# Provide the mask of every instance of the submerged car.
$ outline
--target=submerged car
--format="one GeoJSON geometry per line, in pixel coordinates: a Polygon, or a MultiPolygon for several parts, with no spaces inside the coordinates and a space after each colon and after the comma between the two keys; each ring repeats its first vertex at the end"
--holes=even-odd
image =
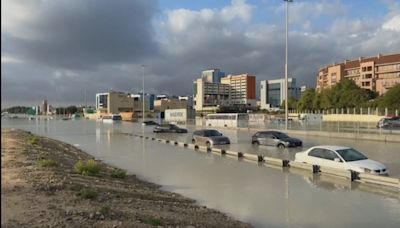
{"type": "Polygon", "coordinates": [[[192,142],[195,143],[199,143],[206,144],[207,148],[208,147],[215,145],[219,145],[230,144],[230,141],[228,137],[224,136],[223,135],[223,134],[216,130],[212,129],[205,129],[201,130],[198,130],[193,132],[192,138],[192,142]]]}
{"type": "Polygon", "coordinates": [[[277,131],[260,131],[255,133],[252,137],[252,144],[260,145],[275,146],[280,147],[278,148],[293,147],[301,147],[303,142],[299,139],[290,137],[284,133],[277,131]]]}
{"type": "Polygon", "coordinates": [[[333,168],[348,170],[352,170],[357,172],[381,175],[387,175],[388,173],[387,169],[385,165],[381,163],[367,158],[365,155],[351,147],[339,146],[315,146],[303,152],[296,153],[295,157],[295,161],[305,163],[322,166],[333,168]]]}
{"type": "Polygon", "coordinates": [[[186,133],[188,132],[187,129],[181,128],[173,124],[165,124],[161,125],[155,126],[153,132],[156,133],[186,133]]]}
{"type": "Polygon", "coordinates": [[[154,121],[143,121],[142,124],[144,126],[159,125],[159,124],[154,121]]]}
{"type": "Polygon", "coordinates": [[[377,128],[388,129],[400,129],[400,118],[399,116],[395,116],[393,117],[385,117],[379,120],[377,124],[377,128]]]}

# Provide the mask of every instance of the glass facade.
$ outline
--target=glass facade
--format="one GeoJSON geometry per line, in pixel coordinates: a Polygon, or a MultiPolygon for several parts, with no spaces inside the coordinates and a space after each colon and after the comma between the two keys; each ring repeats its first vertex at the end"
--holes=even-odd
{"type": "Polygon", "coordinates": [[[99,107],[103,108],[107,108],[108,106],[108,95],[99,95],[99,107]]]}
{"type": "Polygon", "coordinates": [[[267,101],[271,106],[272,107],[278,107],[281,105],[280,102],[281,99],[280,94],[280,90],[281,84],[279,83],[276,83],[272,84],[268,84],[267,87],[267,96],[268,100],[267,101]]]}

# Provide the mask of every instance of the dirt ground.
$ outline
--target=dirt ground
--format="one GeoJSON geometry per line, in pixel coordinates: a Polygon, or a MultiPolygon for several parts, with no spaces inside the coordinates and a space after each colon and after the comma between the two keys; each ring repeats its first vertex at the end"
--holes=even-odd
{"type": "Polygon", "coordinates": [[[237,221],[215,210],[198,205],[193,200],[185,198],[177,194],[163,191],[156,185],[139,180],[133,175],[129,175],[124,178],[110,177],[113,167],[99,162],[101,168],[99,173],[93,176],[79,174],[74,169],[74,165],[80,160],[94,159],[91,156],[69,144],[43,137],[36,136],[28,132],[11,129],[2,129],[1,134],[1,227],[155,227],[251,227],[251,225],[237,221]],[[96,198],[85,197],[82,191],[88,189],[96,193],[96,198]],[[44,160],[53,160],[52,167],[43,165],[44,160]]]}

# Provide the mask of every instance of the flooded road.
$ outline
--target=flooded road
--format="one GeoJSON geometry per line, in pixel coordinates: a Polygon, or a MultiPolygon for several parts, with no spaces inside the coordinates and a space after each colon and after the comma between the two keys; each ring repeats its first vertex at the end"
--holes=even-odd
{"type": "MultiPolygon", "coordinates": [[[[142,128],[139,124],[125,123],[112,125],[85,120],[68,121],[2,120],[2,127],[11,127],[20,128],[76,145],[90,154],[106,162],[127,170],[145,180],[162,185],[162,188],[195,199],[201,204],[224,212],[240,220],[248,222],[257,227],[398,227],[400,223],[400,197],[398,192],[388,193],[370,186],[324,176],[310,174],[293,170],[285,170],[239,161],[234,159],[172,146],[134,137],[124,133],[141,133],[152,135],[151,127],[142,128]]],[[[339,141],[314,138],[301,138],[305,143],[304,149],[315,144],[335,144],[345,142],[361,150],[373,159],[392,161],[391,170],[400,166],[398,151],[392,151],[399,145],[376,142],[339,141]]],[[[230,130],[221,131],[232,138],[232,148],[244,149],[253,148],[253,153],[265,152],[265,155],[273,154],[277,156],[293,156],[295,151],[287,150],[282,153],[273,148],[264,147],[254,148],[248,142],[249,133],[230,130]]],[[[173,137],[190,141],[190,133],[173,137]]],[[[172,137],[169,133],[162,137],[172,137]]]]}

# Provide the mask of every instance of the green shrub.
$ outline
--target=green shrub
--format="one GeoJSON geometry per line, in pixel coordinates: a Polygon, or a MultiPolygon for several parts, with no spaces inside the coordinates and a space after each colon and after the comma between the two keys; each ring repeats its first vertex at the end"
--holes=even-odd
{"type": "Polygon", "coordinates": [[[143,222],[150,225],[155,226],[162,226],[163,224],[163,223],[160,219],[152,217],[146,217],[143,222]]]}
{"type": "Polygon", "coordinates": [[[54,167],[58,166],[58,163],[55,161],[51,159],[42,159],[44,160],[39,160],[38,163],[39,166],[42,167],[54,167]]]}
{"type": "Polygon", "coordinates": [[[98,194],[96,190],[87,188],[86,188],[79,190],[78,196],[79,196],[85,199],[93,199],[97,198],[98,194]]]}
{"type": "Polygon", "coordinates": [[[127,176],[126,171],[121,169],[115,168],[111,171],[111,177],[116,178],[123,179],[127,176]]]}
{"type": "Polygon", "coordinates": [[[99,211],[100,213],[104,215],[108,215],[110,213],[111,209],[109,205],[105,205],[104,207],[103,205],[99,211]]]}
{"type": "Polygon", "coordinates": [[[101,167],[100,166],[97,162],[92,159],[89,160],[85,162],[81,160],[76,163],[74,167],[75,172],[79,173],[83,175],[95,176],[100,170],[101,167]]]}
{"type": "Polygon", "coordinates": [[[39,140],[39,138],[35,136],[31,136],[33,137],[30,137],[29,142],[30,144],[34,145],[38,144],[39,140]]]}

